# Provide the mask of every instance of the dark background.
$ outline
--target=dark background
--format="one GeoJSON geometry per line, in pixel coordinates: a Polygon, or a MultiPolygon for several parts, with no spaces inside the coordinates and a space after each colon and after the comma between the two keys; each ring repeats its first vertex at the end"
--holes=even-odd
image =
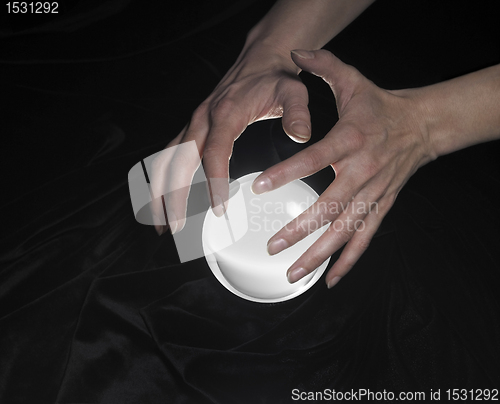
{"type": "MultiPolygon", "coordinates": [[[[404,188],[365,255],[346,278],[329,292],[322,281],[301,297],[275,305],[256,304],[234,297],[215,281],[203,258],[180,266],[170,234],[158,237],[152,228],[135,223],[128,193],[127,172],[136,162],[162,149],[181,130],[198,104],[205,99],[237,57],[248,30],[264,15],[273,2],[253,0],[179,3],[134,0],[76,1],[59,2],[59,14],[50,16],[7,15],[5,5],[1,11],[0,39],[1,161],[3,191],[0,206],[0,403],[288,403],[293,387],[305,391],[367,389],[374,391],[426,391],[450,388],[498,388],[500,380],[499,255],[499,141],[479,145],[439,159],[420,169],[404,188]]],[[[428,85],[500,62],[499,36],[493,2],[379,0],[326,47],[382,87],[391,89],[428,85]]],[[[266,168],[302,148],[282,134],[279,121],[253,124],[237,142],[230,169],[233,177],[266,168]]],[[[322,137],[337,120],[333,95],[321,80],[303,73],[310,95],[314,141],[322,137]]],[[[309,179],[320,192],[331,178],[326,172],[309,179]]]]}

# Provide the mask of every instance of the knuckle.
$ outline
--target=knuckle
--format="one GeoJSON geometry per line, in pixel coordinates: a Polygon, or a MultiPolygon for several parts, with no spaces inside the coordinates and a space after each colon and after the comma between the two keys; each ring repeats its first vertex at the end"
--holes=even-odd
{"type": "Polygon", "coordinates": [[[317,147],[309,147],[305,156],[304,160],[304,164],[309,168],[313,170],[317,171],[321,169],[325,166],[325,151],[317,147]]]}
{"type": "Polygon", "coordinates": [[[351,65],[347,64],[345,65],[347,74],[349,74],[352,79],[356,78],[361,75],[361,74],[357,68],[351,65]]]}
{"type": "Polygon", "coordinates": [[[324,59],[324,61],[331,63],[335,62],[335,58],[333,54],[329,51],[325,49],[319,49],[321,50],[317,50],[316,53],[317,54],[316,58],[320,58],[324,59]]]}
{"type": "Polygon", "coordinates": [[[314,211],[318,213],[322,218],[332,218],[334,215],[339,213],[339,201],[331,196],[322,196],[321,199],[317,201],[314,207],[314,211]]]}
{"type": "Polygon", "coordinates": [[[379,163],[375,160],[368,157],[363,165],[363,170],[367,178],[372,178],[377,175],[380,171],[380,167],[379,163]]]}
{"type": "Polygon", "coordinates": [[[206,146],[203,153],[205,159],[208,159],[217,158],[220,156],[222,151],[224,150],[221,144],[218,142],[211,139],[211,140],[206,146]]]}
{"type": "Polygon", "coordinates": [[[312,268],[308,271],[312,272],[315,269],[319,267],[325,260],[329,258],[329,257],[333,252],[334,251],[329,251],[327,252],[323,252],[316,254],[312,255],[309,261],[310,263],[310,268],[312,268]]]}
{"type": "Polygon", "coordinates": [[[285,227],[286,230],[290,230],[287,233],[287,238],[291,244],[294,244],[298,242],[304,238],[309,234],[307,228],[307,224],[305,223],[301,223],[288,229],[285,227]]]}
{"type": "Polygon", "coordinates": [[[303,261],[302,267],[306,270],[308,274],[320,266],[328,257],[323,257],[323,254],[319,253],[316,253],[314,244],[309,250],[307,250],[301,258],[302,263],[303,261]]]}
{"type": "Polygon", "coordinates": [[[377,212],[374,213],[379,213],[379,211],[383,213],[389,211],[392,206],[394,205],[397,195],[393,194],[395,195],[386,195],[378,201],[377,206],[377,212]]]}
{"type": "Polygon", "coordinates": [[[305,236],[306,225],[304,227],[305,222],[302,219],[300,215],[293,220],[289,222],[280,230],[281,236],[289,238],[291,241],[296,242],[305,236]]]}
{"type": "Polygon", "coordinates": [[[157,171],[161,170],[163,164],[161,156],[161,154],[160,152],[151,162],[151,167],[153,172],[157,172],[157,171]]]}
{"type": "Polygon", "coordinates": [[[207,175],[209,174],[214,175],[215,173],[211,171],[216,167],[220,167],[220,164],[223,163],[228,164],[230,156],[230,151],[228,151],[226,146],[215,143],[212,143],[206,147],[203,154],[203,158],[205,170],[207,175]]]}
{"type": "Polygon", "coordinates": [[[352,233],[342,222],[342,226],[338,226],[335,228],[337,235],[338,239],[344,244],[348,242],[351,238],[352,237],[352,233]]]}
{"type": "Polygon", "coordinates": [[[203,153],[203,155],[204,167],[207,163],[208,162],[215,160],[213,159],[218,159],[219,152],[216,147],[208,146],[210,147],[206,147],[203,153]]]}
{"type": "Polygon", "coordinates": [[[357,241],[356,245],[359,251],[363,252],[367,250],[371,242],[371,240],[370,238],[362,237],[357,241]]]}
{"type": "Polygon", "coordinates": [[[298,242],[319,229],[324,225],[326,221],[321,219],[317,216],[311,217],[306,214],[301,215],[286,225],[284,227],[282,231],[284,231],[286,236],[295,243],[298,242]]]}
{"type": "Polygon", "coordinates": [[[295,229],[293,236],[297,241],[301,240],[302,239],[320,228],[318,227],[317,223],[317,220],[314,218],[308,218],[306,217],[301,220],[299,224],[295,229]]]}
{"type": "Polygon", "coordinates": [[[182,167],[189,164],[191,162],[188,156],[184,153],[182,153],[178,151],[179,152],[176,152],[172,159],[172,163],[171,164],[173,168],[182,167]]]}
{"type": "Polygon", "coordinates": [[[165,165],[166,165],[167,157],[165,150],[156,155],[151,162],[151,167],[152,173],[153,175],[157,175],[166,168],[165,165]]]}
{"type": "Polygon", "coordinates": [[[210,112],[212,119],[216,120],[220,119],[224,119],[233,114],[236,108],[236,103],[232,98],[225,97],[219,100],[215,106],[210,112]]]}
{"type": "Polygon", "coordinates": [[[301,114],[301,115],[305,114],[309,115],[308,109],[306,105],[297,102],[288,106],[284,114],[295,115],[301,114]]]}
{"type": "Polygon", "coordinates": [[[204,117],[207,113],[209,109],[209,106],[207,102],[204,102],[198,106],[195,110],[192,115],[192,120],[198,120],[204,117]]]}
{"type": "Polygon", "coordinates": [[[365,145],[365,138],[363,134],[356,128],[353,126],[351,126],[346,129],[346,133],[345,140],[349,149],[352,150],[358,150],[362,149],[365,145]]]}

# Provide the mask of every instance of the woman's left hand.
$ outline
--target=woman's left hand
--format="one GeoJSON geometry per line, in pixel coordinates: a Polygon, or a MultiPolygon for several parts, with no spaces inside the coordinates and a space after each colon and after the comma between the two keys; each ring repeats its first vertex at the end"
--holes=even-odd
{"type": "Polygon", "coordinates": [[[287,275],[290,282],[295,282],[315,269],[345,244],[345,248],[326,276],[328,287],[334,286],[354,265],[366,249],[384,217],[392,206],[401,188],[418,168],[436,158],[436,153],[432,150],[426,125],[424,109],[412,98],[412,90],[390,91],[379,88],[351,66],[345,64],[327,50],[309,51],[292,51],[292,59],[298,67],[322,78],[329,84],[336,98],[339,117],[339,121],[322,140],[263,172],[253,183],[252,188],[257,195],[280,187],[294,180],[311,175],[329,165],[335,170],[336,178],[315,203],[271,238],[268,243],[268,251],[272,256],[293,245],[323,225],[330,223],[327,230],[288,270],[287,275]]]}

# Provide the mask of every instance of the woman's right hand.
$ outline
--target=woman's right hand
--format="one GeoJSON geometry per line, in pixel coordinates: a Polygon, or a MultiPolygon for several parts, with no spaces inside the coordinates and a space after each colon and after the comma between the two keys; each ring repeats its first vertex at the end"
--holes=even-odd
{"type": "Polygon", "coordinates": [[[221,216],[228,196],[229,160],[231,156],[234,142],[251,123],[261,120],[282,117],[283,130],[295,141],[301,143],[307,142],[311,135],[311,128],[307,89],[298,77],[299,70],[290,57],[289,50],[281,50],[267,44],[261,44],[246,47],[237,60],[211,94],[194,112],[189,123],[167,146],[153,161],[151,184],[153,195],[163,195],[169,223],[165,221],[162,200],[158,197],[153,201],[152,210],[156,230],[161,234],[170,226],[172,234],[181,230],[185,224],[186,207],[191,181],[202,157],[205,174],[209,184],[211,203],[216,215],[221,216]],[[172,147],[195,140],[198,155],[190,154],[172,147]]]}

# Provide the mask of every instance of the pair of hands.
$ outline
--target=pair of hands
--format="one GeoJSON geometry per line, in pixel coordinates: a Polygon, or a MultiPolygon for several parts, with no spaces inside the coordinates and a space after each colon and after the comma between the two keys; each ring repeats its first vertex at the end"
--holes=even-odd
{"type": "MultiPolygon", "coordinates": [[[[425,111],[413,96],[413,90],[387,91],[376,86],[351,66],[345,64],[326,50],[308,51],[300,50],[292,51],[291,59],[276,52],[250,50],[241,56],[212,93],[195,111],[190,122],[156,159],[153,165],[152,187],[157,195],[168,195],[170,189],[178,189],[180,184],[190,183],[199,164],[199,159],[188,158],[184,155],[167,153],[169,148],[194,139],[209,182],[212,206],[216,215],[222,215],[228,196],[228,168],[234,142],[249,124],[260,120],[281,117],[284,130],[292,140],[303,143],[309,141],[311,130],[307,90],[297,75],[302,69],[323,78],[333,91],[337,102],[339,120],[324,138],[288,159],[266,170],[253,182],[252,189],[256,194],[272,191],[296,179],[307,177],[330,165],[335,170],[336,178],[314,204],[276,234],[268,241],[268,251],[272,256],[293,245],[324,224],[330,223],[329,229],[287,270],[288,281],[295,282],[311,272],[345,244],[344,250],[327,274],[326,281],[329,288],[335,285],[353,266],[366,249],[384,217],[392,206],[401,188],[417,169],[436,157],[431,148],[428,132],[425,125],[425,111]]],[[[185,223],[185,205],[189,190],[185,187],[164,201],[169,214],[168,225],[173,233],[181,230],[185,223]]],[[[157,199],[152,206],[156,217],[162,217],[163,206],[157,199]]],[[[168,228],[157,220],[155,227],[160,234],[168,228]]]]}

